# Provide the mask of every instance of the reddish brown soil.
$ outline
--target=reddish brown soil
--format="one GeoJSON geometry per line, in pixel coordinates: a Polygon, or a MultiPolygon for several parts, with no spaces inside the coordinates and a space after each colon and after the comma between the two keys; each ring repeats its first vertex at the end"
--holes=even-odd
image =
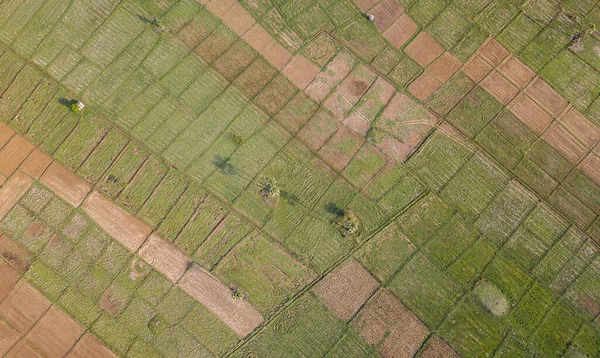
{"type": "Polygon", "coordinates": [[[281,45],[277,42],[273,40],[265,47],[260,51],[264,58],[272,64],[276,69],[281,70],[285,67],[292,57],[292,54],[289,52],[281,45]]]}
{"type": "Polygon", "coordinates": [[[444,52],[443,47],[432,38],[431,35],[423,31],[416,36],[404,49],[405,53],[409,56],[422,67],[425,68],[439,56],[444,52]]]}
{"type": "Polygon", "coordinates": [[[299,54],[293,57],[285,67],[282,71],[292,83],[301,89],[305,89],[316,76],[320,72],[320,68],[311,62],[303,56],[299,54]]]}
{"type": "Polygon", "coordinates": [[[4,217],[16,203],[19,199],[27,190],[34,181],[26,175],[21,173],[17,171],[14,175],[9,178],[0,188],[0,218],[4,217]]]}
{"type": "Polygon", "coordinates": [[[20,168],[23,172],[35,179],[38,179],[51,163],[52,162],[52,158],[44,153],[40,150],[36,148],[33,151],[22,164],[20,168]]]}
{"type": "Polygon", "coordinates": [[[420,76],[409,85],[408,90],[411,94],[420,100],[424,101],[442,85],[434,76],[427,72],[423,72],[420,76]]]}
{"type": "Polygon", "coordinates": [[[524,88],[533,78],[535,76],[535,72],[529,68],[518,59],[511,54],[498,68],[501,74],[507,78],[520,89],[524,88]]]}
{"type": "Polygon", "coordinates": [[[4,147],[9,141],[13,136],[16,132],[13,130],[4,123],[0,123],[0,148],[4,147]]]}
{"type": "Polygon", "coordinates": [[[566,129],[559,124],[555,124],[544,135],[545,140],[568,160],[571,164],[576,165],[584,158],[587,153],[586,147],[577,140],[573,135],[566,131],[566,129]]]}
{"type": "Polygon", "coordinates": [[[327,306],[337,314],[341,319],[346,320],[350,319],[360,308],[376,289],[380,283],[372,276],[358,263],[355,260],[351,259],[328,275],[314,287],[315,294],[321,298],[327,306]]]}
{"type": "Polygon", "coordinates": [[[494,66],[498,65],[502,60],[508,56],[510,52],[494,39],[491,37],[479,48],[478,52],[481,57],[489,63],[494,66]]]}
{"type": "Polygon", "coordinates": [[[16,270],[20,273],[24,273],[29,266],[31,257],[30,253],[23,247],[13,240],[4,235],[0,235],[0,255],[7,262],[16,270]]]}
{"type": "Polygon", "coordinates": [[[429,333],[428,329],[419,320],[415,315],[411,312],[392,294],[386,290],[382,290],[375,296],[359,314],[357,318],[353,323],[361,336],[371,345],[377,347],[378,351],[385,357],[412,357],[420,347],[422,343],[429,333]]]}
{"type": "Polygon", "coordinates": [[[360,147],[364,141],[363,137],[355,133],[343,125],[319,152],[321,158],[337,171],[341,172],[360,148],[360,147]]]}
{"type": "Polygon", "coordinates": [[[26,333],[44,314],[52,304],[39,292],[23,281],[20,281],[0,305],[0,318],[7,322],[17,331],[22,334],[26,333]]]}
{"type": "Polygon", "coordinates": [[[504,105],[508,104],[512,98],[516,96],[518,92],[518,88],[515,86],[498,72],[499,71],[493,70],[481,83],[481,87],[487,91],[495,98],[504,105]]]}
{"type": "Polygon", "coordinates": [[[0,260],[0,303],[6,298],[13,288],[18,281],[20,277],[19,273],[12,268],[9,264],[2,260],[0,260]]]}
{"type": "Polygon", "coordinates": [[[98,192],[94,191],[88,198],[82,206],[85,212],[102,228],[110,235],[117,240],[132,252],[136,252],[152,231],[151,228],[146,225],[134,216],[128,213],[98,192]]]}
{"type": "Polygon", "coordinates": [[[213,0],[211,1],[201,1],[201,3],[203,2],[207,3],[206,8],[210,11],[215,15],[220,18],[233,6],[238,2],[235,0],[213,0]]]}
{"type": "Polygon", "coordinates": [[[469,78],[475,82],[479,82],[492,70],[492,66],[490,65],[480,57],[475,55],[463,66],[462,70],[469,78]]]}
{"type": "Polygon", "coordinates": [[[579,140],[589,148],[593,148],[600,140],[600,129],[573,107],[571,107],[561,116],[560,120],[563,126],[579,140]]]}
{"type": "Polygon", "coordinates": [[[538,77],[525,89],[525,93],[555,118],[567,107],[568,102],[559,94],[545,81],[538,77]]]}
{"type": "Polygon", "coordinates": [[[151,265],[173,282],[176,283],[182,276],[192,262],[190,258],[185,255],[177,248],[156,234],[153,234],[140,249],[139,255],[151,265]]]}
{"type": "Polygon", "coordinates": [[[35,146],[19,135],[15,135],[10,140],[0,151],[0,173],[4,174],[5,176],[10,177],[19,166],[33,150],[35,146]]]}
{"type": "Polygon", "coordinates": [[[404,13],[384,32],[384,36],[391,44],[397,48],[401,48],[418,30],[418,25],[412,20],[408,14],[404,13]]]}
{"type": "Polygon", "coordinates": [[[590,153],[584,160],[580,166],[580,168],[585,175],[597,184],[600,185],[600,158],[594,153],[590,153]]]}
{"type": "Polygon", "coordinates": [[[20,336],[17,332],[12,329],[12,327],[4,322],[0,321],[0,356],[4,357],[5,355],[18,340],[19,340],[20,336]]]}
{"type": "Polygon", "coordinates": [[[274,40],[264,28],[259,24],[254,24],[241,38],[252,47],[255,51],[261,52],[268,45],[274,40]]]}
{"type": "Polygon", "coordinates": [[[460,358],[460,356],[444,341],[437,336],[433,336],[433,337],[429,339],[427,346],[424,350],[421,355],[422,358],[460,358]]]}
{"type": "Polygon", "coordinates": [[[369,14],[374,16],[374,22],[377,28],[382,32],[386,30],[400,15],[404,13],[404,7],[396,0],[383,0],[369,11],[369,14]]]}
{"type": "Polygon", "coordinates": [[[117,357],[111,351],[104,346],[102,344],[98,339],[89,333],[86,333],[77,343],[67,356],[67,358],[108,358],[117,357]]]}
{"type": "Polygon", "coordinates": [[[545,128],[549,126],[553,120],[551,116],[547,113],[524,93],[520,93],[514,100],[509,103],[508,107],[514,115],[518,118],[532,131],[537,135],[541,135],[545,128]]]}
{"type": "Polygon", "coordinates": [[[47,186],[63,199],[72,205],[78,207],[90,191],[91,187],[87,182],[73,174],[67,169],[54,161],[41,177],[42,183],[47,186]]]}
{"type": "Polygon", "coordinates": [[[53,306],[47,312],[26,336],[29,343],[45,355],[49,357],[63,357],[70,350],[85,331],[85,329],[79,325],[71,318],[58,308],[53,306]]]}
{"type": "Polygon", "coordinates": [[[462,64],[459,59],[454,56],[448,52],[446,52],[437,59],[428,67],[427,71],[435,77],[441,82],[444,83],[450,79],[460,68],[462,64]]]}
{"type": "Polygon", "coordinates": [[[254,25],[256,21],[248,11],[246,11],[240,3],[237,3],[227,11],[222,18],[223,23],[231,29],[235,33],[239,36],[241,36],[245,33],[254,25]]]}

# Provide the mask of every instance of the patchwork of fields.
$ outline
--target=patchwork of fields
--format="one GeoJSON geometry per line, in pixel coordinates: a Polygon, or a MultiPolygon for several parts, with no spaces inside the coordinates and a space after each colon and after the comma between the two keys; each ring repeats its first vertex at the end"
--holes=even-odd
{"type": "Polygon", "coordinates": [[[58,0],[0,0],[0,307],[0,349],[0,355],[87,356],[92,349],[102,356],[367,357],[600,356],[600,32],[600,6],[593,0],[58,0]],[[42,331],[54,332],[50,319],[70,323],[72,335],[53,345],[38,337],[42,331]],[[349,212],[359,220],[357,233],[345,234],[341,217],[349,212]],[[281,190],[275,200],[263,195],[266,178],[276,179],[281,190]],[[18,308],[16,295],[33,295],[40,304],[18,308]],[[80,114],[70,108],[78,100],[87,105],[80,114]]]}

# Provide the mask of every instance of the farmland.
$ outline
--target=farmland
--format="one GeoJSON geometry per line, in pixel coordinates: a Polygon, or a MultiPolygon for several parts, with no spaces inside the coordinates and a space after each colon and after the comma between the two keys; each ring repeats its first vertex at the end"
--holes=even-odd
{"type": "Polygon", "coordinates": [[[78,356],[173,357],[231,356],[236,357],[363,357],[600,356],[600,31],[600,6],[593,0],[144,0],[0,0],[0,337],[0,355],[78,356]]]}

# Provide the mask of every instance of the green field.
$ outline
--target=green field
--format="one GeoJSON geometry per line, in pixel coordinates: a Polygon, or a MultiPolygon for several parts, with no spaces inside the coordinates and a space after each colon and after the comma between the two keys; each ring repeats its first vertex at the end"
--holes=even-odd
{"type": "MultiPolygon", "coordinates": [[[[371,0],[238,0],[234,9],[247,12],[282,51],[305,58],[319,73],[313,84],[302,90],[287,69],[279,70],[267,48],[256,51],[256,39],[236,33],[235,11],[224,13],[215,0],[206,6],[195,0],[0,0],[0,120],[144,223],[224,283],[239,290],[265,320],[252,334],[242,338],[209,310],[112,238],[79,208],[74,208],[37,181],[0,222],[0,229],[31,253],[23,277],[120,356],[351,357],[430,355],[440,341],[462,357],[600,357],[600,181],[595,169],[600,133],[600,8],[595,0],[371,0]],[[511,55],[494,69],[519,96],[527,96],[552,122],[540,129],[518,111],[495,96],[494,89],[470,75],[465,65],[490,35],[511,55]],[[333,305],[319,285],[354,260],[377,286],[353,302],[355,291],[333,305]],[[409,49],[423,31],[464,68],[438,81],[433,65],[423,65],[409,49]],[[388,292],[406,310],[396,314],[425,332],[417,337],[380,318],[364,318],[380,292],[388,292]],[[415,31],[398,47],[376,26],[394,7],[400,19],[411,18],[415,31]],[[513,58],[529,68],[533,81],[546,81],[548,88],[516,87],[517,69],[503,70],[513,58]],[[431,73],[436,86],[431,95],[420,101],[414,86],[431,73]],[[263,187],[269,178],[277,180],[279,194],[268,198],[263,187]],[[138,263],[149,270],[143,277],[132,279],[131,270],[138,263]],[[345,231],[345,215],[355,218],[356,232],[345,231]],[[87,104],[80,114],[69,109],[72,99],[87,104]],[[386,6],[386,11],[364,10],[365,5],[386,6]],[[341,318],[337,304],[352,312],[341,318]],[[371,11],[377,14],[373,23],[364,14],[371,11]],[[115,305],[105,307],[106,294],[115,305]]],[[[332,286],[331,297],[348,286],[332,286]]]]}

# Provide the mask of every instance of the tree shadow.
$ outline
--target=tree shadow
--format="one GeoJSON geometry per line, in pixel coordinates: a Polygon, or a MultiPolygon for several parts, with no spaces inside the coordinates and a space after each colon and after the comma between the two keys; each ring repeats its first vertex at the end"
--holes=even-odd
{"type": "Polygon", "coordinates": [[[77,104],[78,102],[78,101],[74,99],[70,99],[62,97],[58,99],[58,103],[70,109],[71,109],[73,104],[77,104]]]}
{"type": "Polygon", "coordinates": [[[280,195],[285,199],[293,206],[299,203],[299,196],[298,198],[295,194],[282,190],[280,195]]]}
{"type": "Polygon", "coordinates": [[[324,208],[328,213],[333,214],[337,216],[343,216],[344,212],[344,210],[335,204],[329,202],[324,205],[324,208]]]}
{"type": "Polygon", "coordinates": [[[225,175],[235,175],[237,172],[234,166],[230,163],[229,164],[230,157],[224,158],[218,155],[217,155],[212,159],[212,164],[217,168],[225,175]]]}

